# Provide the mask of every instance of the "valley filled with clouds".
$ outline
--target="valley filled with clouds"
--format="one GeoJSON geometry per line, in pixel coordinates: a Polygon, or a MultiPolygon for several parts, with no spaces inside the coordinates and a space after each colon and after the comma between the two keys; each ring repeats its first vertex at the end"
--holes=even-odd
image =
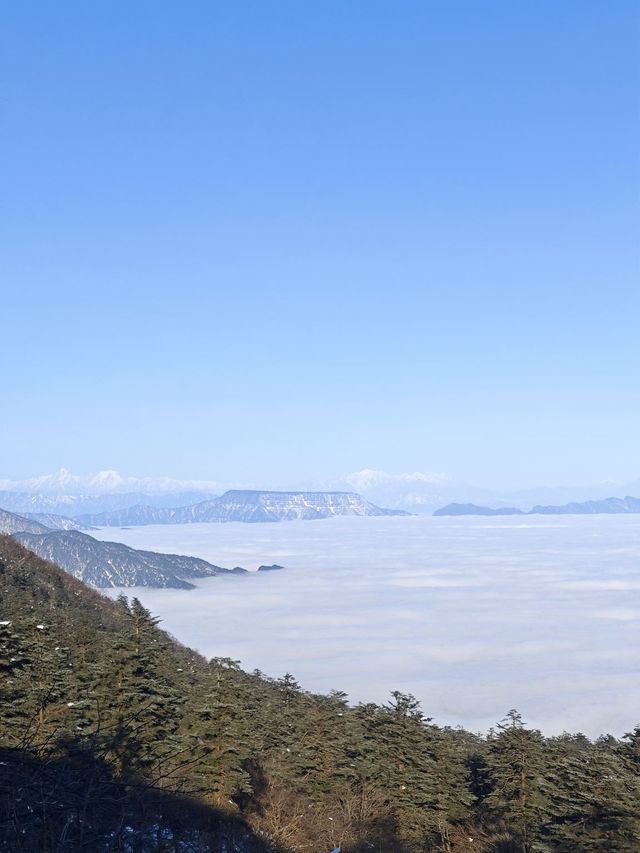
{"type": "Polygon", "coordinates": [[[637,638],[640,625],[640,516],[598,516],[550,518],[337,518],[313,522],[194,524],[102,529],[91,533],[100,539],[121,541],[136,548],[195,555],[228,567],[279,563],[286,569],[231,579],[219,577],[198,581],[196,590],[124,589],[125,594],[138,596],[176,638],[208,655],[238,658],[246,670],[259,669],[274,677],[291,671],[306,689],[314,691],[345,690],[353,701],[383,701],[393,689],[414,693],[436,722],[485,731],[513,707],[548,734],[579,730],[593,737],[606,731],[620,736],[638,722],[637,638]]]}

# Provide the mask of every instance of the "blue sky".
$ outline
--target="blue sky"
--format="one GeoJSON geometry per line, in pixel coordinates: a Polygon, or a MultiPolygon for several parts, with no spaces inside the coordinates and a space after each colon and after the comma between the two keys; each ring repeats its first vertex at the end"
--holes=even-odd
{"type": "Polygon", "coordinates": [[[640,393],[639,180],[639,8],[636,2],[326,2],[40,3],[26,1],[3,7],[0,26],[2,202],[2,392],[0,476],[21,478],[64,466],[81,472],[110,467],[129,473],[280,484],[372,467],[393,471],[436,470],[491,487],[633,479],[639,475],[640,393]]]}

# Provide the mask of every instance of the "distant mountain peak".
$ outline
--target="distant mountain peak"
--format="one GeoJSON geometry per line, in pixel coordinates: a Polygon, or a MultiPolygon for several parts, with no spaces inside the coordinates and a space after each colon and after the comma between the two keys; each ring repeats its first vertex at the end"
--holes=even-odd
{"type": "Polygon", "coordinates": [[[30,493],[32,495],[52,495],[63,496],[96,495],[133,492],[140,492],[153,494],[192,491],[199,491],[203,493],[220,492],[226,487],[214,481],[202,480],[182,480],[166,476],[156,477],[146,477],[124,476],[112,468],[85,475],[76,474],[63,467],[52,473],[20,480],[0,479],[0,490],[30,493]]]}
{"type": "Polygon", "coordinates": [[[443,473],[414,471],[396,474],[377,469],[366,468],[359,471],[353,472],[342,478],[347,483],[352,483],[354,488],[359,491],[365,491],[380,485],[420,483],[427,484],[436,484],[450,481],[449,477],[443,473]]]}

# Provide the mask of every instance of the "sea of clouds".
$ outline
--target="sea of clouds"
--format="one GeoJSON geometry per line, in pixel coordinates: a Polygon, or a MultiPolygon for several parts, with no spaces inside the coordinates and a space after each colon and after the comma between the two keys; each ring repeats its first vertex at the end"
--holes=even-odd
{"type": "Polygon", "coordinates": [[[194,591],[126,589],[163,620],[163,628],[207,656],[229,656],[275,677],[290,671],[309,691],[326,692],[333,688],[347,691],[352,701],[386,701],[392,689],[414,693],[435,722],[485,731],[513,708],[518,708],[527,722],[550,734],[577,730],[593,736],[606,732],[621,735],[640,722],[640,516],[597,516],[518,518],[339,518],[310,522],[165,525],[123,529],[105,528],[92,535],[146,549],[196,555],[226,567],[281,563],[286,570],[203,580],[194,591]]]}

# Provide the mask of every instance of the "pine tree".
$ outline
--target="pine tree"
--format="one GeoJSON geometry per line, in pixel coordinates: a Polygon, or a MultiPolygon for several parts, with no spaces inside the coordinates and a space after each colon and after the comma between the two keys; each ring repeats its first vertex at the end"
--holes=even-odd
{"type": "Polygon", "coordinates": [[[0,730],[3,734],[7,745],[24,745],[32,722],[33,710],[27,700],[30,684],[30,672],[33,662],[25,647],[23,639],[12,620],[1,620],[0,625],[0,730]]]}
{"type": "Polygon", "coordinates": [[[623,762],[636,777],[640,778],[640,725],[635,727],[633,731],[626,733],[616,748],[623,762]]]}
{"type": "Polygon", "coordinates": [[[103,711],[103,731],[106,751],[120,773],[127,775],[143,772],[150,774],[157,780],[165,780],[167,784],[175,767],[185,760],[186,744],[177,737],[181,716],[182,699],[172,681],[165,652],[168,644],[156,629],[157,622],[135,597],[128,608],[125,631],[116,638],[112,651],[112,678],[106,684],[103,680],[96,690],[98,701],[103,711]]]}
{"type": "Polygon", "coordinates": [[[189,711],[191,729],[194,733],[194,755],[198,756],[196,776],[207,801],[224,807],[252,793],[251,778],[246,768],[253,751],[253,744],[250,735],[250,725],[247,721],[240,681],[237,677],[240,663],[229,658],[213,658],[208,666],[212,677],[208,682],[208,688],[202,696],[198,696],[195,706],[189,711]]]}
{"type": "Polygon", "coordinates": [[[632,853],[640,848],[640,781],[627,771],[619,753],[615,739],[601,741],[593,745],[584,736],[566,736],[553,740],[552,754],[547,759],[548,773],[552,784],[551,813],[546,833],[552,850],[558,853],[572,853],[576,850],[592,853],[632,853]]]}
{"type": "Polygon", "coordinates": [[[548,789],[544,775],[545,755],[543,738],[538,730],[526,730],[521,715],[512,709],[498,725],[498,732],[490,737],[488,760],[493,790],[486,802],[502,818],[513,835],[521,853],[531,853],[536,850],[542,827],[547,820],[549,805],[548,789]]]}

